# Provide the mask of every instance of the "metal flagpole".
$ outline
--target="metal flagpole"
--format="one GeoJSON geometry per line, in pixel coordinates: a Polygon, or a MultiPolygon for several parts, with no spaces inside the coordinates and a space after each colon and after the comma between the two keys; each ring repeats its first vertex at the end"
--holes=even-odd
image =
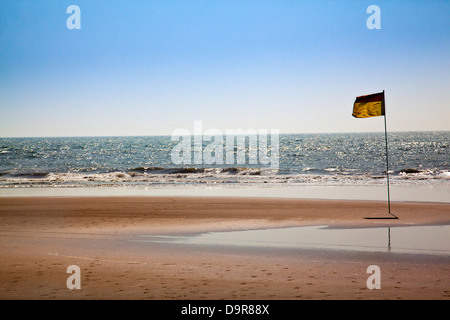
{"type": "MultiPolygon", "coordinates": [[[[384,107],[384,118],[385,132],[385,136],[386,156],[386,169],[387,185],[388,205],[388,210],[389,214],[391,214],[390,201],[390,197],[389,178],[389,169],[388,150],[388,144],[387,131],[386,114],[385,105],[384,107]]],[[[383,91],[383,99],[384,97],[384,89],[383,91]]],[[[382,102],[385,103],[385,101],[382,102]]]]}
{"type": "Polygon", "coordinates": [[[385,100],[384,89],[383,91],[384,117],[385,132],[385,136],[386,156],[386,168],[387,186],[388,206],[388,213],[394,217],[396,219],[398,219],[398,217],[392,213],[391,214],[390,197],[389,178],[389,167],[388,148],[388,141],[387,132],[386,115],[385,100]]]}
{"type": "Polygon", "coordinates": [[[392,213],[391,214],[390,199],[389,176],[389,170],[388,149],[388,143],[387,132],[386,113],[385,102],[385,98],[384,89],[383,92],[383,101],[384,117],[385,133],[385,137],[386,157],[386,170],[387,186],[388,206],[388,213],[394,217],[388,217],[384,218],[380,217],[368,217],[364,219],[398,219],[398,217],[392,213]]]}

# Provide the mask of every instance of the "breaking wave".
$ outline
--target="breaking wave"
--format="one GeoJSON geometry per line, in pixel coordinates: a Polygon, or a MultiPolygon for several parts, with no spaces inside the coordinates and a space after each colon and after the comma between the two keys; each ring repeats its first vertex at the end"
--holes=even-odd
{"type": "MultiPolygon", "coordinates": [[[[232,168],[184,168],[139,167],[124,171],[117,171],[105,173],[78,172],[74,173],[37,173],[17,174],[1,173],[0,178],[0,188],[11,187],[68,187],[125,186],[129,187],[162,186],[196,186],[239,185],[253,186],[262,185],[356,185],[380,185],[385,184],[386,175],[360,174],[349,173],[344,170],[330,173],[289,173],[279,170],[230,167],[232,168]]],[[[401,170],[397,172],[390,172],[390,183],[395,184],[410,184],[437,183],[450,185],[450,172],[446,171],[416,170],[401,170]]]]}

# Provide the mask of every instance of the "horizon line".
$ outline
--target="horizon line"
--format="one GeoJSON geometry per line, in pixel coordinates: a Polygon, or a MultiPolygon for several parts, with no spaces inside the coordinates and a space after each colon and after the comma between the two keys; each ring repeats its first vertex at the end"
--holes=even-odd
{"type": "MultiPolygon", "coordinates": [[[[21,138],[91,138],[114,137],[168,137],[172,134],[149,134],[147,135],[79,135],[71,136],[67,135],[55,136],[1,136],[0,139],[21,138]]],[[[300,135],[305,134],[303,135],[318,134],[350,134],[373,133],[382,133],[385,131],[355,131],[353,132],[320,132],[286,133],[279,133],[279,135],[300,135]]],[[[397,131],[388,131],[388,133],[395,133],[418,132],[449,132],[450,130],[399,130],[397,131]]],[[[191,135],[192,136],[199,136],[197,135],[191,135]]],[[[244,133],[240,135],[245,135],[244,133]]]]}

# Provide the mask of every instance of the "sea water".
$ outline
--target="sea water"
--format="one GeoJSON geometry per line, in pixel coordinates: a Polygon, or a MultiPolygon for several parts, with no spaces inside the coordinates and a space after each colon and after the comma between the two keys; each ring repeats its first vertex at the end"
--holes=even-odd
{"type": "MultiPolygon", "coordinates": [[[[333,134],[287,134],[279,136],[278,164],[276,169],[261,163],[252,163],[246,158],[244,163],[216,163],[174,164],[172,152],[178,141],[172,141],[171,136],[117,137],[20,138],[0,138],[0,189],[31,187],[59,188],[68,187],[108,187],[112,186],[141,188],[179,186],[187,187],[208,186],[289,186],[382,185],[386,184],[386,150],[384,133],[337,133],[333,134]]],[[[450,185],[450,131],[437,132],[407,132],[389,133],[388,138],[390,180],[392,185],[450,185]]],[[[208,147],[208,143],[203,141],[203,151],[208,147]]],[[[227,148],[224,141],[223,149],[227,148]]]]}

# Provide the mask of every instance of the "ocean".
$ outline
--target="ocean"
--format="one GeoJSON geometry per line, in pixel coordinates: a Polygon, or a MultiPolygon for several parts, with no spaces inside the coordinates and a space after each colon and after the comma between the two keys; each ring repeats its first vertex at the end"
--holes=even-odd
{"type": "MultiPolygon", "coordinates": [[[[192,153],[184,152],[185,162],[174,161],[174,155],[181,155],[181,139],[173,141],[172,136],[107,137],[4,138],[0,138],[0,188],[52,187],[56,188],[73,187],[110,187],[124,186],[128,187],[175,186],[229,186],[346,185],[380,185],[386,183],[386,157],[385,134],[380,133],[289,134],[280,134],[276,142],[272,136],[263,141],[260,135],[254,140],[246,136],[245,145],[232,144],[224,137],[213,142],[193,138],[183,145],[192,153]],[[259,157],[265,150],[266,162],[259,157]],[[253,146],[250,141],[258,141],[253,146]]],[[[394,132],[388,134],[389,175],[391,184],[450,185],[450,131],[436,132],[394,132]]]]}

